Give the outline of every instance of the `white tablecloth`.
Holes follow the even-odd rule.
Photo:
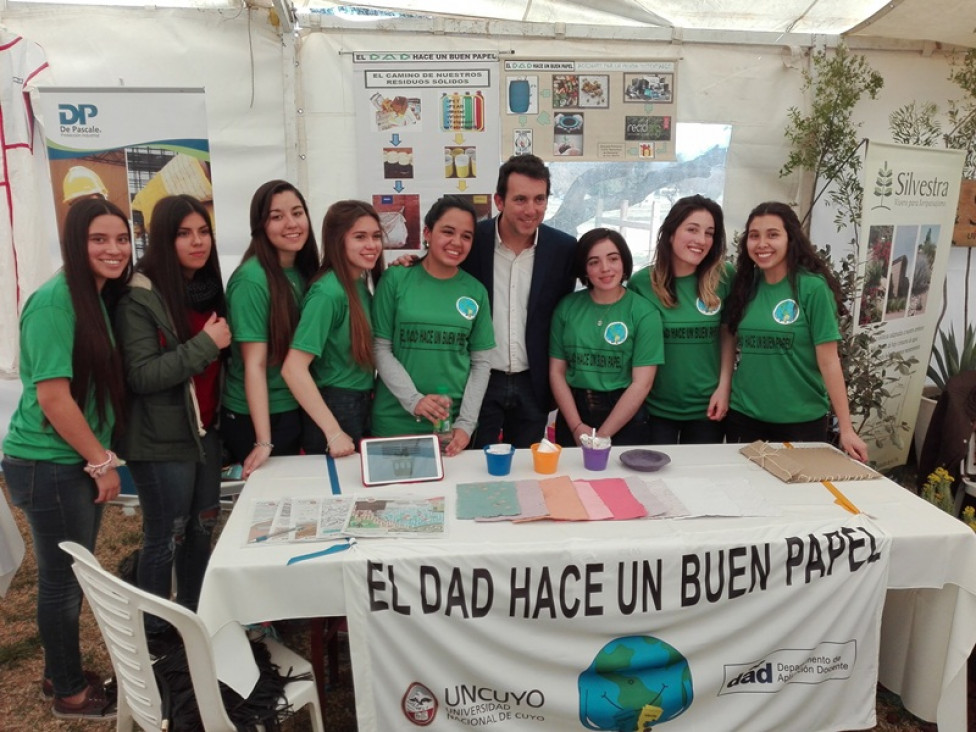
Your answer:
[[[846,496],[893,538],[882,634],[880,682],[901,696],[906,707],[921,718],[939,722],[941,729],[966,731],[965,686],[966,661],[976,641],[976,536],[968,527],[887,479],[836,483]],[[844,511],[822,484],[784,484],[738,454],[738,445],[662,447],[672,458],[671,464],[657,474],[638,474],[622,466],[616,456],[625,448],[614,448],[607,472],[589,474],[577,449],[563,450],[557,474],[573,477],[689,477],[720,480],[744,478],[785,513],[781,518],[705,518],[675,521],[534,522],[526,524],[460,521],[454,520],[454,487],[457,483],[488,480],[484,456],[476,450],[445,460],[445,481],[398,487],[394,490],[447,498],[448,537],[429,540],[367,540],[393,543],[401,552],[430,551],[433,541],[443,553],[477,550],[477,546],[511,546],[520,552],[551,543],[629,537],[640,543],[716,529],[742,531],[745,536],[778,522],[835,517]],[[199,612],[213,632],[233,621],[247,623],[286,618],[344,615],[346,606],[341,563],[355,556],[356,549],[285,567],[288,558],[314,550],[322,544],[244,546],[254,500],[331,493],[323,456],[272,459],[249,479],[213,553],[204,583]],[[336,460],[342,493],[383,493],[387,488],[362,488],[357,456]],[[536,478],[528,450],[517,450],[510,479]]]

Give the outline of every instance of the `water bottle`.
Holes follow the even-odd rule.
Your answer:
[[[452,421],[450,416],[451,400],[446,386],[441,385],[437,387],[436,392],[438,396],[446,398],[447,402],[448,415],[445,419],[439,420],[434,424],[434,432],[438,437],[441,451],[444,452],[447,446],[453,440],[453,430]]]

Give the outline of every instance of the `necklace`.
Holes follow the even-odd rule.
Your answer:
[[[625,291],[621,291],[619,295],[611,302],[603,305],[602,308],[598,309],[598,314],[596,324],[597,327],[603,327],[605,319],[608,319],[608,313],[613,306],[623,298]],[[594,304],[601,305],[595,301],[594,301]]]

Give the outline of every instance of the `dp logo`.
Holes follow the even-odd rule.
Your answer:
[[[79,124],[82,125],[86,124],[88,120],[97,116],[98,110],[96,106],[92,104],[82,104],[78,105],[62,104],[58,104],[58,111],[60,124],[65,125]]]

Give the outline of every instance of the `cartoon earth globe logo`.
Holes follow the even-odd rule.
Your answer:
[[[690,707],[693,700],[693,685],[689,664],[682,654],[665,642],[650,636],[627,636],[614,639],[600,650],[589,667],[580,674],[578,682],[580,698],[579,720],[586,729],[620,732],[644,732],[658,724],[672,720]]]
[[[477,302],[473,299],[466,296],[462,296],[457,300],[456,305],[457,310],[466,320],[473,320],[477,315],[479,308]]]

